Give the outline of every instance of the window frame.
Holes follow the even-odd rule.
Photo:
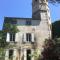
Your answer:
[[[15,42],[15,33],[10,33],[10,42]]]
[[[23,43],[34,43],[35,41],[34,33],[25,33],[23,35]],[[26,35],[28,34],[29,36]],[[27,41],[27,39],[28,39],[28,40]]]
[[[32,24],[31,21],[32,20],[26,20],[26,25],[30,26]]]
[[[28,42],[32,42],[32,37],[31,33],[26,33],[26,41]]]

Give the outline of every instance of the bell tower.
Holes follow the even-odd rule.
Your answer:
[[[32,0],[32,18],[38,20],[47,19],[47,13],[49,9],[48,6],[48,1],[46,0]]]

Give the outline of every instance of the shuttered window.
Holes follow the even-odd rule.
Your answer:
[[[15,43],[15,34],[10,34],[10,41],[14,41]]]
[[[27,33],[26,36],[26,40],[27,42],[31,42],[32,39],[30,38],[32,37],[30,33]]]
[[[10,33],[7,33],[6,42],[11,42],[11,41],[15,42],[15,32],[14,34]]]
[[[34,34],[32,33],[24,33],[24,42],[34,42]]]

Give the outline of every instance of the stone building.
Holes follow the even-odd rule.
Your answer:
[[[5,60],[11,60],[9,59],[14,60],[35,60],[34,56],[32,57],[28,55],[31,54],[32,55],[37,48],[39,50],[37,51],[41,56],[41,53],[43,50],[44,41],[47,39],[50,39],[51,37],[51,24],[50,13],[48,5],[48,1],[46,0],[32,0],[32,18],[21,18],[9,17],[5,17],[4,23],[7,23],[16,24],[18,29],[19,29],[19,32],[15,33],[17,34],[12,34],[8,32],[7,34],[6,41],[6,42],[10,43],[8,44],[14,47],[7,47],[5,55]],[[14,57],[11,57],[12,56]]]

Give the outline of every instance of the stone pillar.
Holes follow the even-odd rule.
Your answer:
[[[17,60],[17,51],[18,50],[14,49],[13,56],[13,60]]]
[[[27,53],[26,49],[24,49],[24,50],[24,60],[27,60],[27,55],[26,57]]]
[[[24,49],[21,48],[20,53],[20,57],[19,55],[20,59],[18,60],[24,60]]]
[[[20,49],[18,51],[18,60],[22,60],[21,57],[21,53],[22,53]]]
[[[35,54],[34,53],[34,49],[31,49],[31,55]],[[34,60],[34,56],[31,56],[31,60]]]
[[[9,50],[7,48],[5,55],[5,60],[9,60]]]

